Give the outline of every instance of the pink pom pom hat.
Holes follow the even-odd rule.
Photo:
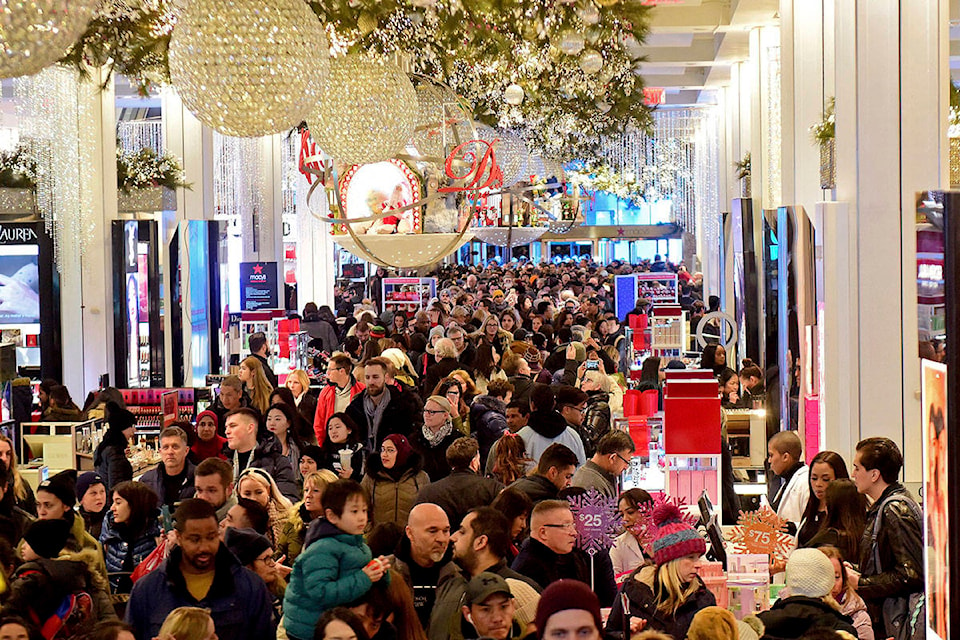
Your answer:
[[[703,555],[706,551],[706,545],[704,540],[696,530],[683,521],[681,512],[676,505],[668,503],[662,503],[654,510],[653,519],[658,528],[657,537],[653,544],[654,558],[655,563],[659,566],[688,555],[696,554]]]

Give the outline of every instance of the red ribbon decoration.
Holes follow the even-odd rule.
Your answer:
[[[313,184],[314,180],[318,178],[321,173],[321,166],[318,161],[306,162],[310,158],[318,155],[317,147],[311,138],[309,129],[304,129],[301,133],[301,142],[299,156],[299,170],[305,177],[309,184]]]
[[[457,186],[453,185],[439,188],[438,192],[445,193],[463,191],[475,191],[492,188],[499,188],[503,186],[503,171],[497,163],[493,145],[497,140],[490,142],[483,140],[473,140],[463,143],[456,147],[447,158],[445,162],[445,174],[454,181],[469,180],[464,186]],[[469,163],[469,168],[464,175],[457,175],[453,165],[456,160],[462,156],[463,161]],[[485,150],[479,158],[477,152],[467,147],[471,145],[485,145]]]

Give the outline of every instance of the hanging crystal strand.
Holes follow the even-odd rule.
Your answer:
[[[51,66],[36,75],[14,79],[14,93],[17,99],[18,118],[21,123],[21,138],[38,167],[36,194],[37,207],[53,240],[54,256],[58,270],[63,267],[61,258],[63,241],[74,243],[74,254],[82,257],[92,228],[92,176],[90,168],[94,166],[92,145],[87,144],[93,120],[86,100],[81,100],[79,79],[75,70]]]

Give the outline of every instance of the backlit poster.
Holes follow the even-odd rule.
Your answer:
[[[921,360],[922,415],[924,459],[923,476],[924,480],[923,507],[925,514],[925,563],[927,610],[927,638],[949,639],[949,611],[950,595],[949,572],[948,488],[947,443],[947,367],[943,364],[927,360]]]
[[[124,222],[124,245],[125,298],[126,320],[127,360],[127,386],[133,388],[141,386],[140,373],[139,325],[140,321],[140,297],[138,271],[139,267],[138,255],[139,251],[139,223],[135,221]]]

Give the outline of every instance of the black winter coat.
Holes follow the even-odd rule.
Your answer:
[[[282,445],[273,434],[269,432],[259,437],[257,446],[251,454],[251,458],[248,466],[262,469],[271,475],[275,481],[281,493],[292,501],[299,501],[300,493],[295,473],[288,458],[282,454]],[[237,458],[237,452],[225,445],[223,452],[228,462],[234,463]],[[244,470],[239,468],[237,475]]]
[[[423,469],[433,483],[451,474],[451,470],[446,458],[446,450],[457,438],[462,437],[462,433],[455,429],[435,446],[431,446],[422,433],[422,427],[418,425],[415,432],[409,438],[410,443],[413,448],[420,456],[423,462]]]
[[[133,468],[126,456],[125,450],[128,444],[122,433],[116,433],[112,435],[110,429],[107,434],[96,450],[94,463],[98,474],[105,481],[107,496],[111,496],[111,489],[122,482],[133,480]]]
[[[401,434],[410,439],[412,434],[419,429],[423,421],[422,414],[423,404],[417,394],[413,392],[404,392],[394,386],[386,386],[390,393],[390,400],[384,411],[381,422],[375,434],[369,433],[370,426],[368,422],[363,403],[367,394],[366,390],[356,395],[347,407],[346,412],[360,428],[360,438],[369,454],[377,452],[386,436],[395,433]]]
[[[481,465],[484,465],[493,443],[497,441],[508,428],[505,415],[506,405],[501,399],[486,395],[481,395],[476,398],[470,408],[470,425],[474,432],[479,445],[481,461]]]
[[[166,495],[165,482],[167,477],[165,466],[161,463],[143,475],[140,481],[149,486],[158,495],[158,505],[168,504],[172,505],[182,500],[195,497],[194,477],[196,466],[188,458],[185,462],[185,474],[177,496],[173,496],[168,500]]]
[[[589,555],[580,549],[575,549],[569,554],[557,554],[541,542],[529,537],[524,543],[511,565],[513,570],[529,578],[540,585],[548,585],[560,579],[575,579],[592,586],[602,607],[609,607],[616,598],[617,589],[612,564],[608,554],[600,552],[593,557],[593,578],[591,582],[591,561]]]
[[[696,613],[705,607],[717,605],[714,595],[701,583],[693,595],[682,604],[673,616],[658,611],[656,598],[651,584],[657,567],[645,565],[637,568],[623,583],[619,593],[625,595],[628,602],[628,608],[625,612],[621,597],[616,597],[605,629],[610,636],[618,639],[631,637],[629,633],[625,634],[624,630],[629,628],[629,618],[638,618],[647,620],[645,629],[663,632],[675,638],[685,638],[689,627]]]
[[[428,366],[424,377],[422,391],[421,395],[424,401],[432,394],[434,389],[438,383],[452,372],[464,366],[455,358],[445,357],[435,363]]]
[[[542,475],[534,474],[518,479],[509,486],[526,494],[531,500],[535,504],[544,500],[551,500],[557,498],[558,490],[555,485]]]
[[[473,508],[490,505],[504,487],[501,483],[493,479],[483,477],[469,470],[454,470],[447,476],[420,489],[415,504],[432,503],[441,507],[448,515],[451,531],[456,531],[465,515]]]
[[[856,638],[857,632],[852,620],[821,600],[802,596],[794,596],[777,601],[770,610],[757,614],[766,627],[762,640],[788,640],[799,639],[809,630],[816,628],[824,628],[836,631],[844,631]]]

